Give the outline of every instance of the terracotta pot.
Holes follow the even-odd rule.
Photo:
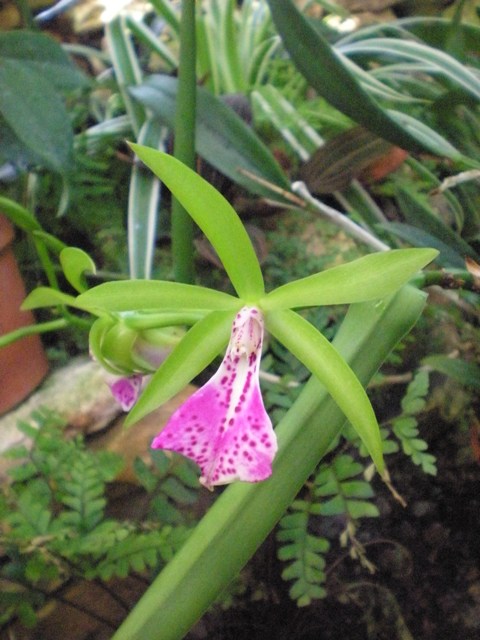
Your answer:
[[[5,347],[0,347],[0,414],[7,412],[31,393],[44,377],[48,370],[48,362],[40,339],[38,335],[23,338]],[[0,214],[0,336],[21,327],[32,324],[36,321],[31,312],[21,311],[20,306],[26,294],[22,277],[20,273],[12,247],[14,236],[13,228],[7,218]]]

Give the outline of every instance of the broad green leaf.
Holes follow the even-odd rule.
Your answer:
[[[131,425],[138,420],[155,409],[178,393],[214,359],[227,344],[236,310],[214,311],[194,325],[168,356],[154,375],[126,419],[126,426]]]
[[[286,48],[296,66],[312,87],[329,102],[343,113],[386,140],[407,150],[417,151],[422,148],[418,141],[388,115],[361,86],[359,82],[341,61],[326,39],[318,33],[302,14],[298,11],[291,0],[268,0],[274,22]]]
[[[381,436],[375,415],[364,389],[351,369],[335,348],[313,325],[291,310],[277,310],[266,315],[266,327],[288,350],[314,374],[326,388],[357,432],[370,454],[379,471],[383,471],[384,467]]]
[[[90,289],[76,298],[76,302],[83,308],[89,309],[94,308],[110,311],[122,311],[156,309],[227,309],[238,308],[240,300],[228,294],[203,287],[173,282],[153,280],[127,280],[116,282],[107,282]]]
[[[403,285],[418,271],[436,257],[437,251],[430,249],[403,249],[371,254],[350,262],[286,284],[267,294],[260,303],[265,311],[299,307],[353,303],[382,298],[392,293]]]
[[[85,277],[85,273],[89,273],[96,274],[96,269],[95,264],[89,255],[81,249],[74,247],[65,247],[60,254],[60,262],[66,278],[73,288],[81,293],[87,290],[88,286]]]
[[[50,37],[39,32],[23,30],[0,32],[0,60],[14,60],[20,62],[23,66],[28,67],[37,75],[41,75],[57,89],[74,89],[87,84],[87,79],[72,62],[57,41]],[[24,91],[28,92],[29,87],[24,87]]]
[[[130,145],[138,156],[164,183],[187,211],[214,247],[229,277],[239,296],[247,302],[255,302],[264,292],[263,278],[258,260],[248,235],[238,216],[226,199],[209,183],[182,163],[165,153],[135,144]]]
[[[3,89],[0,93],[0,111],[4,119],[24,146],[34,151],[48,168],[63,173],[68,169],[72,161],[73,135],[70,118],[63,102],[51,83],[43,76],[21,61],[10,59],[2,59],[0,66],[0,85]]]
[[[251,128],[225,103],[202,88],[197,88],[196,105],[197,112],[196,121],[196,143],[197,153],[223,174],[252,192],[264,196],[279,198],[278,194],[254,181],[242,173],[241,168],[284,189],[289,189],[289,183],[286,176],[267,147],[262,142]],[[177,87],[177,79],[166,76],[157,75],[149,77],[141,86],[130,88],[130,93],[139,101],[146,106],[168,126],[173,129],[174,124]]]
[[[61,292],[55,289],[41,286],[35,289],[27,295],[21,306],[22,309],[29,310],[52,306],[67,305],[77,307],[77,299],[73,296]]]

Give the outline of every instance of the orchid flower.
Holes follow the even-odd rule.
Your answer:
[[[363,386],[343,357],[318,329],[305,319],[296,309],[315,306],[360,303],[364,314],[382,314],[385,300],[434,258],[438,252],[431,249],[405,249],[379,252],[299,279],[267,292],[256,254],[243,224],[229,203],[200,176],[163,152],[138,145],[131,145],[139,158],[159,177],[186,209],[215,249],[238,296],[196,285],[156,280],[138,280],[104,283],[82,293],[74,302],[81,310],[91,310],[99,316],[90,333],[91,348],[109,363],[128,365],[132,350],[131,335],[119,327],[105,338],[100,330],[94,331],[95,324],[115,318],[139,330],[170,325],[189,328],[156,370],[127,417],[124,424],[131,425],[173,397],[205,369],[228,343],[227,351],[217,373],[174,413],[165,427],[152,443],[153,447],[177,452],[194,460],[201,469],[200,481],[208,488],[238,480],[257,482],[270,476],[277,444],[270,420],[265,411],[259,387],[259,369],[264,328],[310,371],[326,388],[359,435],[380,473],[384,471],[381,434],[373,409]],[[138,373],[138,368],[122,366],[130,374]]]
[[[172,416],[166,426],[152,443],[152,448],[168,449],[183,454],[196,462],[202,471],[200,482],[208,488],[238,480],[257,482],[270,476],[272,461],[277,450],[276,436],[264,407],[259,384],[259,372],[264,330],[263,316],[258,308],[245,306],[238,312],[233,322],[230,340],[225,356],[218,370],[208,382],[191,396]]]

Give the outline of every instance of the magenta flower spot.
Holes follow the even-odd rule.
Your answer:
[[[195,461],[201,469],[200,483],[209,488],[239,480],[253,482],[264,480],[271,475],[271,464],[277,449],[276,437],[270,420],[265,410],[259,384],[259,371],[264,329],[263,317],[260,311],[253,307],[244,307],[238,313],[233,323],[230,341],[224,358],[218,370],[210,380],[190,397],[172,416],[165,427],[152,443],[152,448],[167,449],[181,453]]]
[[[113,396],[124,411],[129,411],[133,406],[137,400],[141,390],[142,382],[142,375],[136,374],[129,377],[121,377],[112,382],[108,383]]]

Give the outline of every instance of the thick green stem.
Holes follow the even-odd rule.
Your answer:
[[[156,579],[114,636],[113,640],[180,640],[247,562],[277,522],[327,450],[345,422],[345,418],[324,388],[316,379],[311,378],[292,408],[277,427],[279,447],[271,479],[255,485],[238,483],[231,486],[222,494],[200,522],[184,546]],[[416,321],[424,306],[425,295],[410,287],[405,287],[389,300],[353,305],[334,341],[336,347],[349,363],[365,386],[394,346]]]
[[[175,119],[175,127],[174,156],[190,168],[195,169],[195,125],[196,103],[196,51],[195,28],[195,0],[183,0],[180,30],[180,58]],[[172,198],[172,250],[175,278],[179,282],[190,283],[194,282],[193,239],[193,222],[187,212],[177,200]]]

